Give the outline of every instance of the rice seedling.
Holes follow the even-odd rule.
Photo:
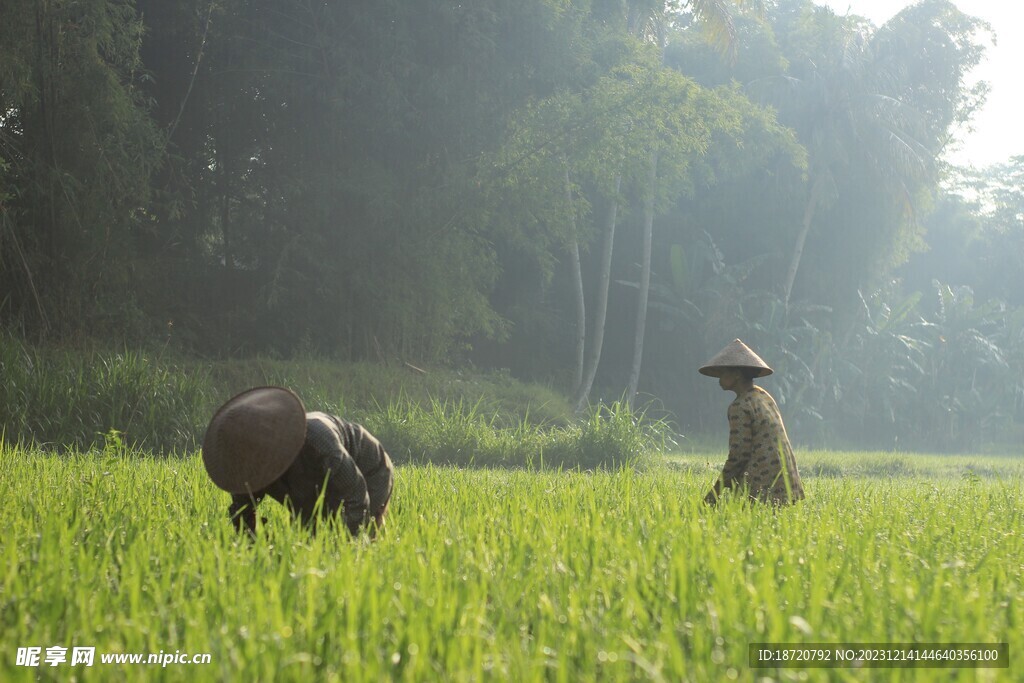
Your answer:
[[[753,669],[748,666],[749,643],[866,642],[1010,642],[1011,652],[1021,643],[1024,525],[1021,470],[1015,461],[993,459],[971,478],[926,459],[920,470],[912,456],[797,453],[802,465],[825,461],[854,470],[862,460],[907,462],[884,472],[805,477],[808,500],[779,512],[733,499],[711,510],[700,503],[716,464],[592,470],[465,469],[427,464],[401,466],[387,532],[375,542],[347,540],[341,532],[311,534],[293,523],[280,506],[264,504],[268,519],[254,543],[236,535],[225,517],[228,497],[210,484],[198,458],[160,459],[119,452],[115,445],[104,452],[58,456],[8,445],[0,447],[0,499],[6,527],[0,545],[0,678],[7,680],[257,680],[294,681],[643,680],[1006,680],[1020,677],[1013,669]],[[17,666],[17,648],[95,647],[95,665]],[[209,664],[101,664],[101,653],[209,653]],[[486,419],[467,410],[469,422]]]

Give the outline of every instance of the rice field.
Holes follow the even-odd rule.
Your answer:
[[[644,470],[546,471],[471,469],[420,465],[400,467],[388,528],[377,541],[350,541],[336,528],[310,535],[271,501],[260,508],[269,519],[255,542],[235,535],[225,516],[228,496],[209,483],[198,456],[168,459],[95,453],[60,456],[0,445],[0,609],[0,680],[447,681],[511,680],[790,681],[989,681],[1024,680],[1018,649],[1024,641],[1024,470],[1021,459],[797,452],[809,500],[779,512],[735,501],[711,510],[700,504],[725,455],[677,455]],[[1010,668],[750,668],[750,643],[1010,642]],[[151,654],[176,661],[148,664],[102,662],[101,656]],[[94,648],[94,662],[71,664],[77,648]],[[26,665],[30,647],[37,647],[38,665]],[[195,654],[209,655],[209,663],[190,663]]]

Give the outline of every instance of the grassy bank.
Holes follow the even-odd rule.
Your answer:
[[[363,423],[383,441],[396,461],[479,466],[588,468],[642,463],[655,450],[662,450],[671,434],[667,424],[630,411],[620,404],[599,406],[583,417],[574,416],[565,398],[545,386],[521,383],[501,374],[473,375],[450,370],[308,360],[287,362],[256,358],[244,361],[203,361],[176,358],[161,353],[47,350],[33,349],[9,337],[0,337],[0,409],[3,439],[57,452],[80,451],[183,453],[196,450],[211,415],[224,400],[248,387],[272,384],[287,386],[299,392],[309,410],[325,410]]]
[[[58,456],[0,448],[0,509],[6,522],[0,555],[0,639],[8,650],[0,661],[0,678],[7,680],[273,680],[277,681],[594,680],[708,681],[801,680],[980,681],[1014,678],[1013,669],[778,670],[749,668],[746,648],[755,642],[1010,642],[1011,654],[1021,645],[1024,538],[1024,481],[1011,471],[975,479],[908,472],[887,477],[830,477],[807,472],[807,501],[779,512],[735,502],[710,510],[698,503],[713,475],[695,468],[576,472],[400,467],[387,534],[375,543],[349,542],[340,532],[312,535],[292,524],[278,504],[262,506],[269,520],[253,544],[235,536],[225,518],[227,495],[211,486],[196,455],[176,460],[94,454]],[[16,667],[17,647],[95,647],[95,666]],[[100,664],[101,654],[210,653],[210,664],[142,665]],[[892,457],[888,453],[821,454],[843,467]],[[802,464],[818,461],[816,454],[797,453]]]

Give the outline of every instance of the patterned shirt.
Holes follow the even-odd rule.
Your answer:
[[[737,396],[728,409],[728,417],[730,429],[729,454],[720,479],[720,486],[726,488],[746,488],[751,498],[764,502],[779,504],[803,500],[804,492],[792,448],[776,402],[768,392],[755,385],[751,390]]]
[[[321,412],[311,412],[306,415],[306,433],[305,442],[294,462],[277,480],[251,497],[247,494],[234,494],[228,512],[239,530],[243,524],[251,531],[255,530],[255,508],[266,495],[290,507],[294,514],[307,523],[313,521],[321,494],[323,498],[321,515],[325,517],[342,510],[345,522],[353,536],[375,516],[382,513],[390,498],[393,485],[393,468],[390,458],[377,439],[361,426]]]

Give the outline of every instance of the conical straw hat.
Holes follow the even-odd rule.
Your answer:
[[[280,477],[295,460],[305,441],[306,421],[304,405],[296,394],[282,387],[258,387],[244,392],[230,399],[216,412],[209,425],[203,441],[202,454],[207,473],[217,486],[231,493],[248,493],[260,491]]]
[[[730,368],[748,368],[758,370],[754,377],[762,377],[772,374],[773,370],[752,350],[739,339],[736,339],[725,347],[701,368],[699,368],[699,373],[713,377],[720,377],[723,369]]]

